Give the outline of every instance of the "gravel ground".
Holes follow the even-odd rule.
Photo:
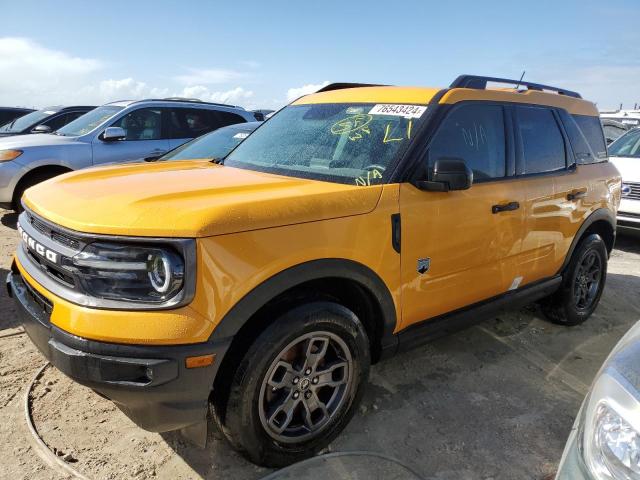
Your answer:
[[[534,307],[505,312],[493,319],[374,366],[362,406],[343,434],[330,446],[332,451],[368,451],[391,455],[427,479],[542,479],[554,473],[575,415],[595,373],[614,344],[640,316],[640,238],[620,237],[611,259],[606,289],[596,314],[585,325],[567,329],[547,323]],[[161,478],[179,479],[206,478],[258,479],[271,472],[250,464],[228,447],[213,427],[206,451],[193,447],[176,434],[155,434],[141,431],[108,401],[72,382],[53,368],[47,368],[32,392],[33,418],[39,433],[52,451],[65,456],[79,472],[96,479],[134,478],[138,479]],[[63,478],[48,468],[33,451],[23,413],[23,392],[44,361],[15,322],[15,311],[3,288],[0,299],[0,478],[33,480]],[[326,462],[319,468],[304,468],[286,478],[406,478],[402,474],[390,475],[382,459],[373,457],[357,465],[341,460]],[[14,215],[0,210],[0,276],[5,277],[17,240]],[[345,472],[358,472],[363,473],[346,476]]]

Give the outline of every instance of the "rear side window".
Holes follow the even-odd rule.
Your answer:
[[[163,135],[162,124],[162,114],[164,109],[158,108],[143,108],[132,111],[123,117],[112,124],[113,127],[120,127],[124,129],[126,134],[125,140],[131,141],[150,140],[159,140],[167,137]]]
[[[576,123],[572,116],[563,110],[560,110],[560,116],[571,145],[575,158],[575,162],[578,164],[589,164],[597,161],[582,131]]]
[[[573,115],[574,119],[582,131],[596,157],[595,161],[604,160],[607,156],[607,151],[602,126],[599,117],[583,115]]]
[[[219,128],[221,126],[213,111],[205,109],[187,108],[172,108],[169,121],[171,133],[171,138],[195,138]]]
[[[445,119],[436,133],[429,149],[429,168],[432,168],[436,160],[440,158],[461,158],[474,172],[474,181],[479,181],[505,177],[506,171],[506,155],[503,107],[494,105],[469,104],[461,106],[453,110]]]
[[[217,117],[220,127],[229,125],[234,124],[243,123],[247,121],[241,116],[230,112],[222,111],[211,112]]]
[[[517,106],[516,110],[518,129],[521,141],[524,165],[522,173],[527,174],[550,172],[566,168],[566,157],[564,140],[553,112],[545,108]]]

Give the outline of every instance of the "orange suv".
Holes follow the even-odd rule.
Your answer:
[[[446,89],[335,84],[292,102],[256,130],[223,159],[202,159],[102,167],[65,174],[26,191],[18,228],[22,241],[7,281],[27,333],[45,356],[62,372],[113,400],[137,425],[154,432],[181,429],[191,440],[204,445],[208,410],[232,444],[258,464],[282,466],[313,454],[337,436],[355,411],[372,362],[488,315],[504,305],[540,301],[544,313],[554,322],[572,326],[586,320],[596,308],[605,282],[608,255],[613,247],[621,183],[617,169],[609,161],[596,107],[573,92],[533,83],[464,75]],[[515,88],[487,88],[490,83],[512,84]]]

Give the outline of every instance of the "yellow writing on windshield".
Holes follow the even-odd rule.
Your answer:
[[[371,135],[369,125],[373,118],[371,115],[365,114],[356,114],[343,119],[332,125],[331,129],[331,133],[335,135],[342,135],[347,134],[350,141],[355,141],[363,138],[363,134]]]

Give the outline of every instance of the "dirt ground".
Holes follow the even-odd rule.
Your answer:
[[[595,373],[614,344],[640,316],[640,239],[621,236],[610,262],[606,289],[597,312],[586,324],[569,329],[546,323],[534,307],[507,312],[483,323],[374,366],[361,408],[343,434],[330,446],[332,452],[363,451],[392,456],[426,479],[542,479],[554,472],[575,415]],[[75,384],[49,366],[32,391],[33,414],[36,428],[51,450],[68,457],[73,467],[90,478],[259,479],[272,472],[252,465],[232,450],[213,429],[206,451],[191,446],[176,434],[155,435],[138,429],[108,401]],[[33,480],[65,478],[47,467],[32,449],[23,411],[23,395],[35,373],[45,362],[15,322],[15,311],[3,287],[0,291],[0,478]],[[409,478],[402,474],[387,475],[377,456],[359,463],[364,475],[344,461],[318,469],[299,469],[307,473],[287,474],[285,478]],[[0,275],[4,281],[17,240],[14,214],[0,210]]]

